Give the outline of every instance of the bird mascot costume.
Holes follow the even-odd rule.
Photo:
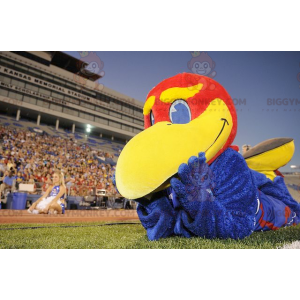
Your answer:
[[[171,236],[242,239],[255,231],[276,230],[281,227],[296,225],[300,222],[300,206],[291,196],[278,169],[290,161],[294,152],[294,143],[292,138],[278,138],[265,141],[248,151],[242,156],[238,151],[238,147],[232,145],[237,131],[237,116],[232,99],[223,87],[211,78],[189,73],[182,73],[161,82],[150,91],[143,109],[145,129],[129,141],[121,153],[116,168],[115,180],[117,189],[124,197],[138,202],[137,212],[143,226],[147,231],[148,239],[155,240]]]

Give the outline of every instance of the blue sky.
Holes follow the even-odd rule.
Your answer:
[[[231,96],[235,100],[238,118],[238,132],[234,143],[241,148],[243,144],[249,144],[253,146],[267,139],[277,137],[291,137],[295,139],[296,150],[292,161],[280,171],[289,171],[292,164],[300,165],[300,83],[297,79],[298,72],[300,77],[300,52],[211,52],[206,53],[215,63],[215,68],[209,73],[216,72],[214,79],[224,86]],[[150,89],[162,80],[182,72],[192,72],[187,65],[192,57],[190,52],[100,52],[96,53],[104,63],[103,70],[106,74],[99,82],[108,87],[144,102]],[[80,59],[80,52],[65,52]],[[268,105],[271,101],[273,105]]]

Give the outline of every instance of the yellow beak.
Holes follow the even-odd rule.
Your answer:
[[[169,122],[160,122],[145,130],[133,138],[124,148],[119,157],[116,169],[116,182],[117,188],[122,195],[129,199],[135,199],[143,197],[158,189],[171,177],[177,173],[179,167],[182,163],[186,163],[191,156],[197,156],[199,152],[205,152],[207,161],[214,157],[219,150],[224,146],[231,132],[233,124],[231,115],[225,103],[220,99],[215,99],[199,117],[186,124],[173,124]]]

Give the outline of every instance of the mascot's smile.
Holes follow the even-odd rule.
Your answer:
[[[213,143],[205,152],[207,152],[208,149],[214,145],[214,144],[218,139],[221,135],[223,131],[225,126],[227,125],[225,124],[229,125],[228,121],[227,120],[227,119],[222,118],[221,121],[223,121],[223,124],[221,129],[217,137]]]
[[[196,155],[200,152],[204,152],[209,163],[222,153],[224,146],[230,145],[235,136],[237,124],[235,110],[230,97],[223,87],[208,77],[184,73],[158,84],[149,94],[144,108],[145,130],[132,139],[126,146],[119,157],[116,175],[117,188],[124,197],[131,199],[141,198],[151,193],[165,188],[168,184],[169,179],[176,174],[180,165],[187,162],[190,157]]]

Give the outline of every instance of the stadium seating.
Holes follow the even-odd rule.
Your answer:
[[[85,133],[77,132],[73,135],[70,130],[62,129],[58,130],[45,124],[38,126],[32,121],[24,119],[17,121],[13,117],[0,115],[0,137],[4,138],[9,132],[13,135],[12,139],[8,139],[8,143],[2,145],[0,157],[5,159],[5,164],[8,164],[10,156],[17,162],[21,162],[19,151],[17,158],[12,155],[12,150],[17,144],[17,149],[24,150],[23,145],[26,145],[26,152],[22,151],[22,172],[20,176],[21,180],[16,183],[17,190],[21,184],[29,182],[29,175],[25,173],[26,165],[29,164],[28,170],[33,178],[31,179],[34,184],[34,190],[27,191],[29,196],[28,200],[32,203],[37,200],[46,189],[46,175],[52,174],[58,163],[62,164],[59,169],[63,170],[66,178],[68,178],[70,185],[67,184],[68,196],[86,196],[94,194],[97,188],[104,189],[113,194],[116,193],[112,183],[112,177],[117,157],[114,157],[114,152],[117,156],[123,145],[98,137],[86,137]],[[54,152],[51,147],[56,147],[56,145],[61,145],[66,141],[68,158]],[[79,206],[85,206],[78,204],[78,198],[74,199],[70,198],[70,205],[74,204],[79,210]],[[46,139],[39,140],[38,135],[46,132]],[[21,144],[21,140],[19,135],[26,140],[26,144]],[[64,151],[63,147],[59,146],[56,151]],[[79,202],[92,202],[81,198]],[[36,133],[28,139],[29,132]],[[54,138],[63,138],[64,140],[56,140]],[[35,167],[30,166],[29,159]],[[49,139],[47,137],[53,137],[54,139]],[[44,143],[47,138],[49,142]],[[35,160],[34,155],[39,159]],[[14,144],[14,139],[16,139],[16,144]],[[1,202],[6,203],[5,199]],[[33,150],[35,147],[38,151]],[[76,146],[76,151],[73,150]],[[76,141],[74,144],[74,137]]]
[[[123,149],[124,145],[107,139],[94,136],[86,138],[84,132],[81,133],[77,132],[74,134],[69,130],[65,129],[61,129],[57,130],[53,127],[42,123],[38,127],[35,122],[22,118],[18,121],[13,117],[5,115],[0,115],[0,125],[9,127],[14,128],[20,128],[30,130],[31,132],[35,132],[35,130],[41,130],[54,137],[71,138],[75,138],[79,144],[83,143],[88,145],[92,148],[99,148],[103,151],[113,154],[116,157],[118,157],[121,150]],[[116,160],[113,161],[116,162]]]

